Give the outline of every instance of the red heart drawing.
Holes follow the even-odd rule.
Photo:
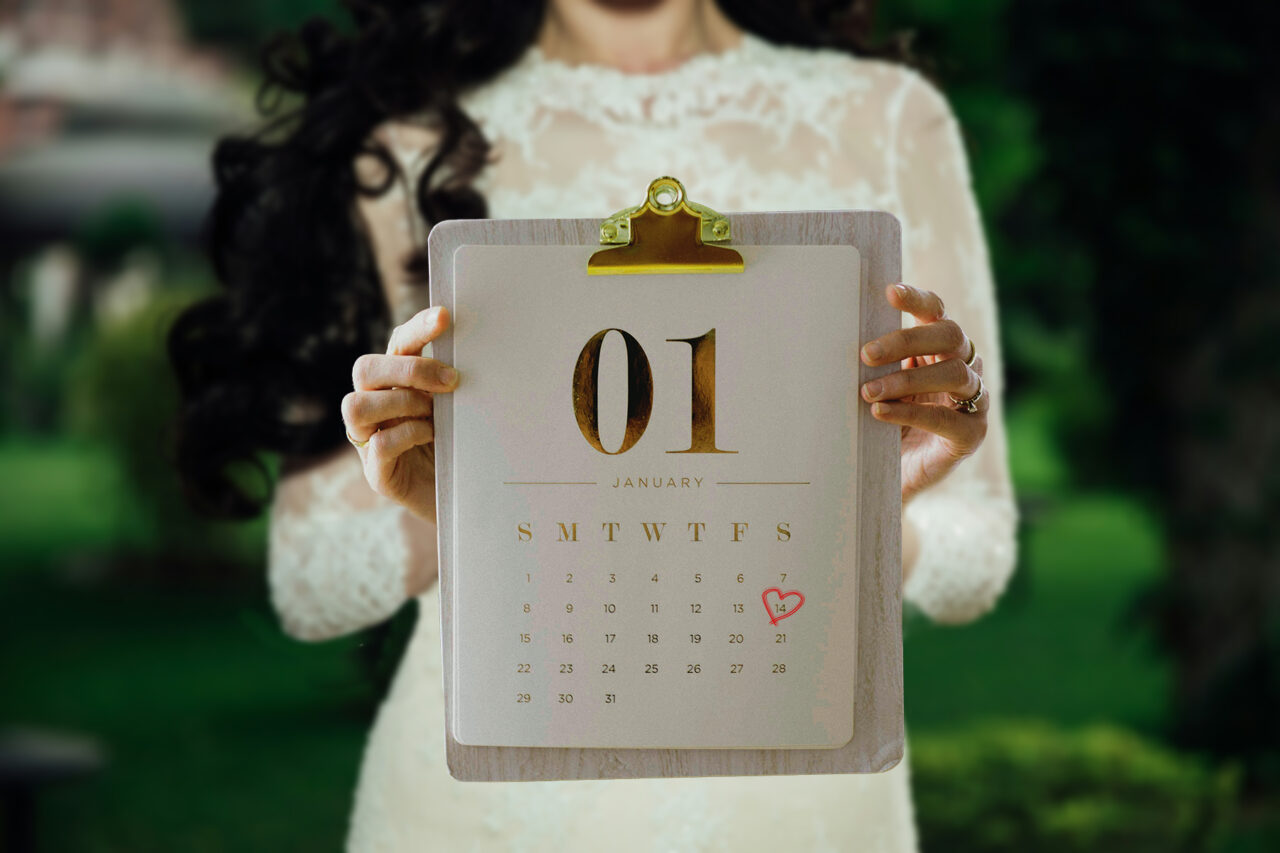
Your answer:
[[[778,622],[795,614],[803,606],[805,599],[803,594],[795,590],[784,592],[779,588],[768,588],[762,594],[762,600],[771,622],[775,627]],[[770,592],[776,594],[779,599],[779,605],[786,606],[781,604],[784,599],[794,596],[799,598],[799,602],[794,607],[788,608],[780,612],[775,612],[776,608],[771,605],[769,599]]]

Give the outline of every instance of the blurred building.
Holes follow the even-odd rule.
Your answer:
[[[197,231],[212,192],[209,153],[216,135],[250,117],[251,98],[246,86],[236,86],[226,60],[190,44],[173,0],[0,0],[0,232],[7,243],[0,251],[11,259],[15,242],[28,245],[65,236],[88,216],[121,199],[147,206],[173,235],[185,239]]]

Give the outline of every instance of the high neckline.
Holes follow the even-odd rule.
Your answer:
[[[852,59],[842,52],[777,45],[745,29],[736,44],[722,51],[698,53],[671,68],[650,72],[630,72],[598,63],[574,63],[546,56],[537,44],[530,44],[518,60],[498,75],[463,94],[462,105],[491,136],[520,137],[540,111],[577,113],[614,127],[624,126],[647,132],[714,118],[755,91],[776,91],[781,87],[812,89],[814,94],[842,86],[847,74],[827,67],[836,62],[842,70]]]

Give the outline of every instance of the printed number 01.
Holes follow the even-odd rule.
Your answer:
[[[646,353],[635,337],[622,329],[608,328],[593,335],[584,346],[577,360],[573,376],[572,399],[575,417],[583,436],[592,447],[606,455],[618,455],[627,451],[640,439],[648,425],[653,403],[653,387],[652,374]],[[715,447],[715,328],[698,337],[686,339],[665,339],[669,342],[687,342],[691,348],[691,445],[688,449],[665,451],[669,453],[737,453]],[[605,450],[599,435],[598,388],[600,355],[604,339],[611,330],[621,334],[626,347],[628,392],[626,427],[621,444],[616,451]]]

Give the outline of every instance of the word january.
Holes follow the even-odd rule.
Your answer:
[[[629,477],[625,478],[617,477],[610,488],[701,488],[703,477],[682,477],[678,478],[670,477],[665,478],[659,477]]]
[[[599,535],[604,542],[616,542],[628,534],[636,535],[637,528],[642,531],[646,542],[661,542],[668,522],[642,522],[638,524],[606,521],[601,523]],[[579,542],[579,522],[556,522],[552,531],[556,542]],[[707,524],[703,522],[688,522],[685,531],[686,541],[695,542],[709,541],[707,537]],[[749,522],[729,522],[726,529],[728,540],[732,542],[746,541],[750,528]],[[531,542],[535,536],[532,522],[521,522],[516,525],[516,535],[519,542]],[[772,531],[779,542],[789,541],[791,537],[789,522],[778,522]]]

